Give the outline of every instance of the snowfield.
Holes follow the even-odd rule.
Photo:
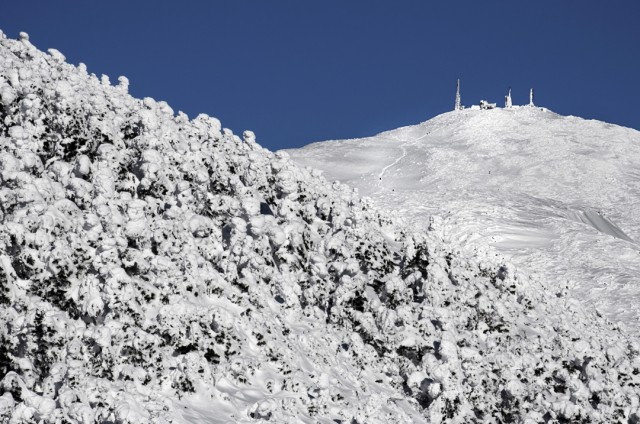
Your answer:
[[[637,333],[640,326],[640,222],[640,132],[602,122],[562,116],[543,108],[523,106],[509,109],[469,110],[446,113],[421,124],[390,131],[365,139],[315,143],[298,150],[288,151],[294,162],[323,170],[325,177],[347,183],[372,199],[373,204],[403,218],[413,226],[427,227],[433,215],[453,243],[478,247],[491,246],[495,252],[528,272],[537,274],[558,292],[567,291],[589,308],[595,308],[613,321],[621,322]]]
[[[390,179],[416,185],[414,176],[398,172],[404,159],[441,161],[464,156],[452,149],[443,156],[419,159],[411,150],[428,136],[410,133],[386,144],[387,152],[351,147],[352,157],[343,158],[342,177],[368,182],[373,201],[361,198],[348,185],[328,181],[318,172],[298,166],[284,153],[272,153],[260,147],[249,130],[240,138],[206,114],[191,119],[159,100],[131,98],[124,76],[114,87],[108,77],[89,74],[85,65],[72,66],[58,50],[38,51],[24,32],[14,41],[0,34],[0,421],[12,423],[301,423],[639,422],[640,342],[623,327],[560,291],[546,269],[539,269],[540,279],[495,256],[495,251],[461,238],[478,212],[463,201],[466,196],[482,199],[488,192],[464,191],[463,177],[442,172],[429,186],[438,187],[457,180],[460,186],[446,189],[458,202],[460,219],[407,226],[393,214],[373,206],[377,199],[395,197]],[[565,212],[568,229],[589,224],[606,245],[612,239],[631,247],[637,231],[625,220],[634,218],[608,209],[571,209]],[[513,236],[493,243],[513,247],[554,242],[540,231],[513,224]],[[467,163],[468,175],[489,164],[513,163],[503,182],[517,175],[518,155],[487,147],[488,162]],[[427,201],[402,204],[405,211],[435,212],[445,195]],[[551,196],[536,207],[555,208]],[[605,184],[585,175],[585,184]],[[602,188],[601,199],[617,195]],[[508,222],[518,223],[515,211]]]

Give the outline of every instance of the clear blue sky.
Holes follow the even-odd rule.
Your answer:
[[[456,77],[461,77],[463,102],[468,105],[484,99],[501,103],[508,86],[513,88],[514,104],[527,103],[529,87],[536,89],[536,103],[560,113],[598,119],[640,129],[640,2],[636,0],[606,2],[589,0],[493,1],[458,1],[454,2],[350,0],[296,1],[86,1],[4,1],[0,9],[0,27],[10,38],[25,30],[39,49],[58,48],[71,63],[85,62],[90,72],[109,75],[114,82],[120,74],[130,78],[132,95],[167,101],[176,111],[181,110],[194,118],[200,111],[219,118],[224,126],[239,134],[245,129],[255,130],[259,143],[273,150],[322,140],[359,137],[423,121],[453,108]]]

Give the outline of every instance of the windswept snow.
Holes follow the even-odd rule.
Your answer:
[[[499,255],[507,258],[523,269],[539,275],[559,291],[569,289],[572,296],[616,321],[622,322],[634,330],[640,329],[640,222],[640,173],[640,132],[600,122],[561,116],[543,108],[531,107],[514,107],[509,109],[471,110],[446,113],[419,125],[401,128],[364,139],[315,143],[302,149],[287,151],[295,162],[321,169],[329,179],[336,179],[358,188],[363,195],[370,196],[374,204],[404,218],[409,225],[426,227],[432,214],[442,219],[441,225],[451,241],[475,246],[491,245]]]
[[[456,228],[433,221],[429,230],[404,227],[343,184],[327,182],[318,172],[298,167],[283,153],[273,154],[260,147],[249,130],[242,140],[206,114],[190,119],[159,100],[131,98],[124,77],[118,86],[65,62],[62,53],[37,51],[25,33],[18,41],[0,37],[0,378],[0,421],[12,423],[78,423],[127,424],[263,422],[300,423],[637,422],[639,418],[640,344],[620,328],[542,281],[479,249],[468,249],[454,237]],[[605,219],[584,214],[594,226],[616,232],[620,216]],[[413,149],[424,133],[403,137],[391,150]],[[399,177],[399,161],[382,175],[384,181]],[[375,177],[396,158],[371,171]],[[383,194],[387,183],[370,187]],[[630,242],[597,232],[622,243]]]

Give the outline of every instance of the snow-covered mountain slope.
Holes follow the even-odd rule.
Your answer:
[[[129,97],[124,77],[117,86],[66,63],[59,51],[39,52],[23,33],[18,41],[0,35],[0,421],[14,423],[140,423],[318,422],[322,423],[429,422],[636,422],[639,418],[640,344],[611,323],[508,264],[444,241],[443,230],[407,231],[354,194],[352,189],[295,165],[283,155],[262,150],[248,131],[242,139],[221,128],[219,120],[202,115],[190,120],[163,102]]]
[[[457,243],[478,246],[488,245],[523,269],[539,274],[557,291],[569,289],[571,295],[614,320],[623,322],[637,332],[640,325],[640,213],[640,132],[602,122],[562,116],[545,109],[534,107],[515,107],[511,109],[469,110],[446,113],[421,124],[402,128],[364,139],[315,143],[301,149],[288,152],[295,162],[323,170],[328,178],[348,183],[373,199],[373,203],[407,219],[412,226],[428,225],[431,214],[440,217],[449,237]]]

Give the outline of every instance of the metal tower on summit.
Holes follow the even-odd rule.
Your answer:
[[[529,106],[534,106],[534,91],[532,87],[530,90],[530,99]]]
[[[457,87],[456,94],[455,105],[454,110],[462,110],[463,108],[463,106],[461,104],[460,85],[460,79],[458,79],[457,82]]]
[[[510,86],[508,92],[508,93],[505,97],[505,108],[510,108],[512,107],[511,88]]]

